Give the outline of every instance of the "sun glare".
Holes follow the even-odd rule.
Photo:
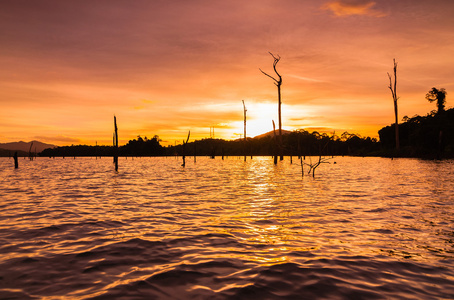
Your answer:
[[[273,130],[273,126],[272,121],[274,120],[277,131],[278,127],[278,120],[277,103],[258,103],[252,102],[248,103],[246,100],[247,116],[247,124],[246,133],[247,137],[254,137]],[[237,138],[244,136],[244,122],[242,121],[231,122],[232,129],[233,128],[232,137]],[[288,126],[285,126],[286,117],[288,114],[284,113],[286,108],[283,104],[282,109],[282,116],[283,128],[288,129]]]

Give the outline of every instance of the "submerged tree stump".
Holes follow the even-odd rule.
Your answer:
[[[185,159],[185,147],[189,140],[190,136],[190,131],[189,129],[188,136],[186,142],[183,140],[182,153],[182,158],[183,160],[182,167],[185,167],[186,162]]]
[[[276,166],[277,162],[278,154],[277,155],[278,150],[278,146],[276,136],[276,132],[274,120],[272,120],[273,128],[273,132],[274,148],[274,152],[273,150],[274,154],[273,156],[274,158],[274,163]]]
[[[17,150],[14,154],[14,159],[15,169],[19,168],[18,167],[18,157]]]

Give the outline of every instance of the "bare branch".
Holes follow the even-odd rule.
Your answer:
[[[280,74],[278,72],[276,68],[277,63],[280,61],[281,57],[278,55],[273,55],[270,51],[269,53],[273,58],[274,59],[273,64],[273,69],[277,75],[279,79],[277,79],[266,73],[263,70],[259,69],[263,74],[269,77],[275,81],[276,86],[278,86],[282,84],[282,78]]]
[[[394,72],[394,96],[396,102],[397,100],[397,94],[396,90],[397,84],[397,63],[394,58],[393,60],[394,66],[393,70]]]
[[[266,73],[262,70],[259,68],[260,71],[265,75],[269,77],[275,81],[277,84],[278,82],[278,80],[277,80],[273,77]]]
[[[392,78],[390,74],[388,73],[387,73],[389,78],[390,84],[388,87],[391,91],[392,92],[393,100],[395,99],[395,95],[394,91],[392,87]]]
[[[280,60],[281,57],[278,55],[277,56],[273,55],[270,51],[269,54],[276,60]]]
[[[272,56],[274,60],[273,64],[273,68],[276,74],[278,75],[279,79],[279,80],[274,79],[276,80],[275,81],[279,84],[283,83],[282,82],[282,78],[281,76],[277,71],[276,66],[279,61],[280,61],[281,58],[278,54],[277,56],[274,55],[270,52],[269,52],[271,56]]]

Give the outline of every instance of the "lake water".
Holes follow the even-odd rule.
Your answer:
[[[19,159],[19,169],[15,170],[12,159],[0,157],[0,299],[334,299],[429,299],[454,298],[454,161],[427,161],[415,159],[401,159],[336,157],[317,168],[315,178],[301,175],[301,167],[294,156],[293,165],[288,158],[275,166],[271,157],[255,157],[244,162],[242,157],[229,157],[224,160],[188,157],[185,168],[181,168],[181,158],[120,158],[118,174],[114,170],[111,158],[39,158],[34,161]]]

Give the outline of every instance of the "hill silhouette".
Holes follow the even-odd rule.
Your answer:
[[[266,137],[272,137],[274,136],[274,132],[272,129],[271,131],[258,135],[252,138],[256,139],[256,138],[258,139]],[[286,130],[282,129],[282,135],[285,135],[291,133],[291,131]],[[276,130],[276,137],[278,134],[278,130]]]
[[[33,152],[37,151],[35,152],[39,153],[48,148],[53,148],[57,147],[57,146],[50,144],[43,143],[38,141],[32,141],[28,142],[20,141],[21,142],[0,143],[0,149],[1,149],[14,152],[15,151],[22,151],[27,153],[30,151],[30,147],[33,142],[32,151]],[[4,153],[4,151],[1,152]]]

